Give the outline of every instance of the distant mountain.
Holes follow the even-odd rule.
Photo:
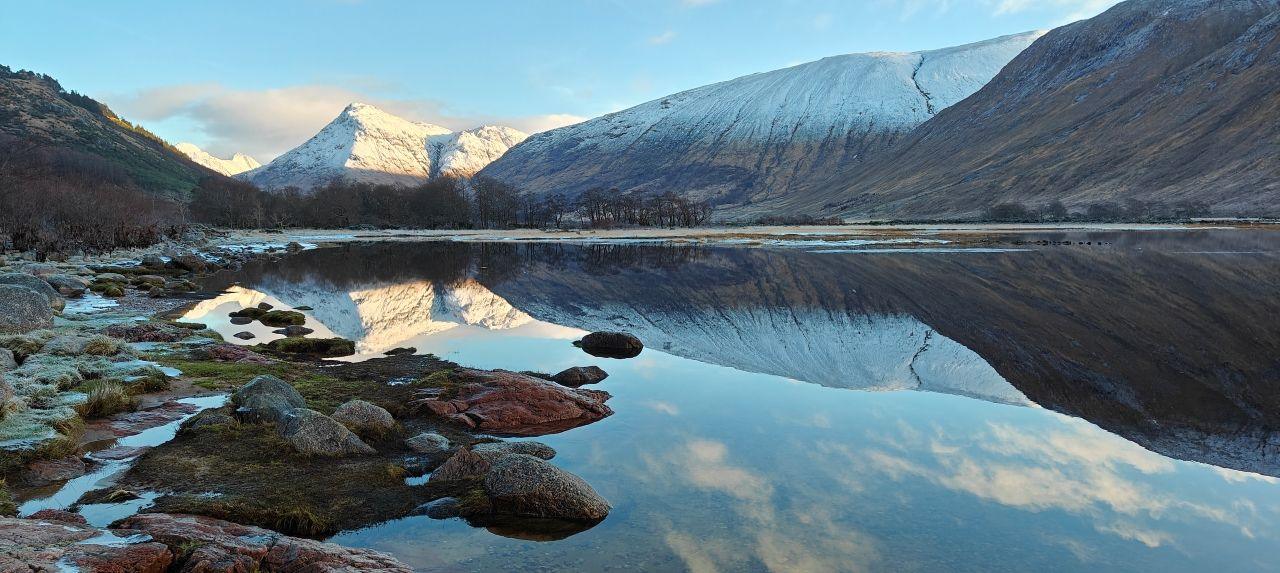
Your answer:
[[[1171,204],[1187,201],[1206,202],[1217,215],[1280,215],[1280,0],[1129,0],[1092,19],[1058,28],[1036,42],[972,97],[939,113],[892,149],[861,165],[844,166],[814,187],[808,209],[854,218],[953,218],[978,216],[986,206],[1001,202],[1018,202],[1034,208],[1057,199],[1069,207],[1134,200]]]
[[[214,174],[195,163],[153,134],[119,117],[106,106],[86,96],[65,89],[52,77],[25,71],[12,72],[8,67],[0,66],[0,134],[54,150],[85,154],[102,160],[104,164],[120,170],[137,186],[149,192],[177,198],[183,197],[203,178]]]
[[[489,126],[455,133],[444,127],[406,120],[367,104],[352,103],[311,139],[260,168],[244,173],[238,177],[266,189],[293,187],[308,189],[336,180],[396,185],[412,185],[440,175],[469,177],[517,143],[525,139],[528,135],[508,127]]]
[[[762,202],[780,208],[792,200],[799,185],[839,166],[860,164],[863,157],[893,144],[910,130],[979,89],[1041,33],[1026,33],[953,48],[917,53],[875,53],[843,55],[690,90],[572,126],[535,135],[483,170],[483,174],[514,185],[525,192],[576,195],[592,188],[617,188],[623,191],[663,192],[668,191],[709,199],[719,206],[754,212]]]
[[[236,153],[229,159],[222,159],[214,156],[193,144],[184,142],[178,144],[174,147],[193,161],[207,168],[227,176],[231,176],[260,167],[262,165],[251,157],[241,153]]]

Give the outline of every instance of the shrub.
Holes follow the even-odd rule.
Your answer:
[[[78,411],[82,417],[88,419],[103,418],[117,413],[136,410],[138,403],[137,399],[122,385],[116,382],[107,381],[95,384],[89,389],[87,401],[78,407]]]

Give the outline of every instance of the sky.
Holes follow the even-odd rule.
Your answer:
[[[531,133],[573,123],[694,87],[845,53],[937,49],[1025,31],[1051,28],[1098,14],[1118,0],[514,0],[504,1],[286,0],[174,2],[170,0],[0,0],[0,64],[50,74],[68,88],[101,100],[123,116],[174,142],[190,141],[221,157],[242,151],[264,162],[308,139],[354,100],[370,103],[407,118],[459,129],[502,123]]]

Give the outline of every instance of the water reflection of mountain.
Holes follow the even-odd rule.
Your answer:
[[[1280,304],[1280,261],[1274,253],[1279,245],[1272,234],[1215,232],[1151,237],[1132,245],[1133,236],[1091,235],[1088,240],[1126,245],[1053,247],[1031,252],[995,254],[842,255],[744,249],[711,250],[675,268],[655,269],[639,265],[600,266],[600,254],[570,256],[575,250],[557,249],[554,258],[518,253],[520,271],[488,284],[496,293],[536,318],[589,329],[613,326],[644,331],[670,345],[669,351],[720,363],[744,359],[758,369],[822,383],[869,374],[866,356],[840,356],[846,342],[864,340],[857,317],[913,317],[941,336],[981,355],[1000,375],[1037,404],[1086,419],[1166,455],[1271,475],[1280,475],[1280,332],[1273,319]],[[907,337],[901,343],[910,350],[918,339]],[[507,263],[488,261],[485,266],[507,267]]]
[[[324,249],[286,260],[279,268],[250,267],[246,283],[314,284],[319,296],[368,290],[368,286],[427,281],[437,290],[475,279],[487,293],[536,319],[582,329],[622,328],[639,334],[647,343],[679,356],[836,387],[878,389],[921,388],[1016,404],[1030,401],[1088,420],[1163,454],[1273,475],[1280,471],[1280,334],[1272,321],[1280,295],[1280,266],[1274,254],[1258,254],[1277,245],[1268,233],[1213,233],[1163,238],[1095,235],[1113,245],[1052,247],[1030,252],[995,254],[850,255],[758,250],[550,244],[388,244]],[[387,323],[426,319],[419,312],[389,312]],[[360,308],[362,326],[375,313],[375,305]]]

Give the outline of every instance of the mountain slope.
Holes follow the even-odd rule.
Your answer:
[[[535,135],[486,168],[482,173],[532,193],[554,192],[574,195],[595,187],[657,192],[669,191],[709,198],[719,205],[738,205],[747,210],[762,201],[786,202],[798,182],[887,146],[931,116],[977,90],[1040,34],[1027,33],[949,49],[916,53],[874,53],[837,56],[776,71],[752,75],[679,93],[579,124]]]
[[[89,154],[124,172],[132,182],[149,192],[172,197],[183,197],[202,178],[214,174],[195,163],[151,133],[120,118],[104,105],[86,96],[64,90],[56,80],[47,76],[24,71],[14,72],[0,65],[0,133],[49,148]]]
[[[335,119],[309,140],[258,169],[244,173],[239,177],[267,189],[297,187],[305,190],[336,180],[394,185],[413,185],[439,175],[468,177],[527,136],[511,128],[491,126],[455,133],[436,125],[409,121],[366,104],[352,103]]]
[[[1072,207],[1134,199],[1167,203],[1198,201],[1208,203],[1216,214],[1280,214],[1280,74],[1280,2],[1273,0],[1130,0],[1094,18],[1054,30],[1026,50],[979,92],[924,124],[899,145],[862,166],[841,169],[814,187],[811,209],[849,217],[947,218],[976,216],[989,204],[1012,201],[1035,207],[1057,199]]]
[[[214,156],[193,144],[184,142],[174,145],[176,149],[198,164],[227,176],[231,176],[260,167],[262,165],[251,157],[238,152],[229,159],[222,159]]]

